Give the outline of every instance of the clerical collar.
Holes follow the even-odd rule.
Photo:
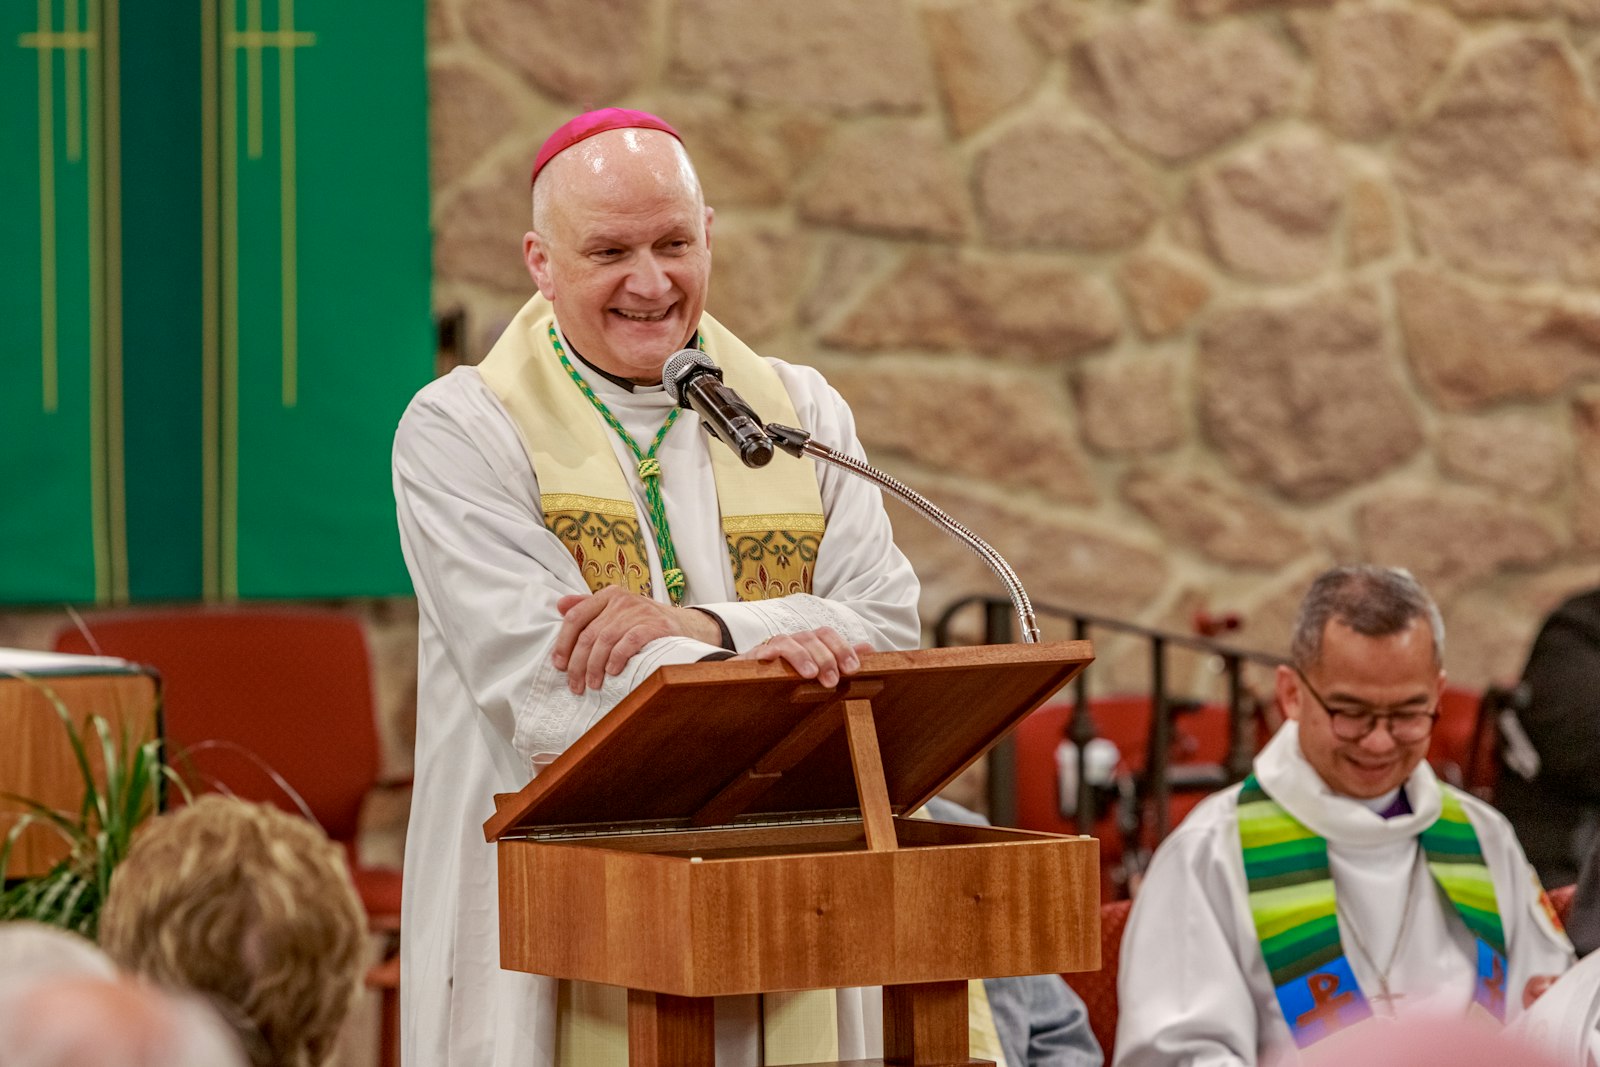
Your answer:
[[[1412,812],[1374,820],[1372,811],[1359,801],[1334,793],[1309,764],[1300,749],[1298,723],[1285,723],[1258,756],[1253,767],[1263,790],[1303,824],[1318,835],[1343,846],[1375,846],[1392,844],[1414,836],[1437,820],[1442,809],[1440,786],[1426,760],[1420,761],[1404,784],[1405,795]]]
[[[609,382],[630,393],[636,391],[638,384],[625,377],[613,374],[597,366],[584,357],[582,353],[575,348],[563,332],[562,337],[566,350],[570,353],[585,367]],[[697,330],[695,335],[691,338],[688,347],[699,347],[699,335]]]
[[[1360,801],[1367,808],[1384,819],[1388,819],[1411,813],[1412,809],[1403,784],[1377,797],[1364,799]]]

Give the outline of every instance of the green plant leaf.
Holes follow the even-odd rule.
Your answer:
[[[38,680],[19,675],[45,696],[62,726],[85,790],[76,814],[55,809],[32,798],[0,793],[25,809],[0,842],[0,879],[8,871],[17,842],[30,827],[45,826],[67,846],[68,855],[46,872],[0,889],[0,919],[30,918],[75,930],[92,938],[97,931],[98,917],[116,867],[127,853],[138,826],[159,809],[161,789],[170,784],[186,799],[192,798],[186,783],[164,760],[164,746],[159,739],[134,745],[126,724],[115,733],[105,717],[91,713],[80,725],[52,689]],[[88,753],[93,744],[104,775],[98,782]]]
[[[90,715],[85,725],[94,731],[99,743],[105,777],[105,785],[103,790],[96,788],[92,775],[86,782],[86,800],[93,798],[95,816],[100,826],[105,827],[112,819],[110,798],[120,792],[122,775],[121,762],[112,739],[109,723],[101,715]]]

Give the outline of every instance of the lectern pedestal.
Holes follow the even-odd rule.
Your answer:
[[[936,823],[908,817],[1093,659],[1087,642],[879,654],[867,656],[857,674],[832,688],[805,681],[784,666],[733,661],[670,667],[657,672],[521,792],[499,797],[485,832],[499,847],[502,965],[508,968],[629,988],[630,1055],[633,1067],[711,1067],[712,996],[882,984],[886,1065],[968,1065],[966,981],[973,978],[1093,969],[1099,965],[1097,845],[1093,840],[1000,828]]]

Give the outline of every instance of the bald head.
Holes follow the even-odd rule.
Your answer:
[[[39,980],[58,976],[81,975],[110,978],[116,975],[116,967],[100,948],[86,938],[63,929],[32,921],[9,921],[0,923],[0,982],[27,979]]]
[[[8,1067],[245,1067],[246,1061],[227,1025],[205,1004],[194,998],[164,991],[131,979],[111,979],[80,975],[53,979],[0,991],[0,1057]]]
[[[640,186],[652,184],[660,189],[692,197],[699,206],[705,206],[697,173],[681,141],[664,131],[644,128],[624,128],[596,134],[559,153],[540,172],[532,188],[532,223],[534,231],[548,236],[562,206],[576,200],[635,197]]]
[[[711,271],[711,210],[705,204],[698,178],[682,144],[672,134],[654,129],[625,126],[589,136],[551,158],[538,173],[533,186],[533,230],[524,235],[524,260],[538,289],[553,304],[561,335],[584,359],[608,373],[640,383],[659,383],[661,368],[670,355],[692,343],[703,312]]]

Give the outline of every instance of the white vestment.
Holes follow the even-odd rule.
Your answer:
[[[400,534],[420,611],[419,687],[414,796],[406,848],[402,932],[402,1062],[409,1067],[549,1067],[554,1053],[556,982],[499,968],[496,855],[481,832],[496,793],[516,792],[658,666],[699,660],[717,649],[692,639],[653,640],[599,690],[574,697],[549,658],[559,628],[558,597],[589,592],[569,551],[543,526],[538,487],[516,428],[474,368],[462,368],[420,390],[400,422],[393,453]],[[741,652],[776,634],[830,626],[850,641],[885,651],[918,646],[918,582],[895,544],[878,489],[851,474],[824,466],[817,470],[827,527],[815,565],[813,594],[737,603],[707,448],[721,448],[686,411],[661,444],[662,488],[674,546],[688,582],[683,602],[715,609]],[[860,456],[849,407],[815,370],[771,360],[803,424],[821,442]],[[588,382],[642,447],[646,449],[673,405],[659,386],[627,390],[589,371]],[[744,1001],[718,1005],[719,1064],[755,1063],[755,1013]],[[881,1054],[875,1004],[864,1015],[859,991],[840,991],[839,1029],[846,1058]],[[633,456],[609,433],[642,523],[648,511]],[[653,590],[665,600],[660,561],[649,543]]]
[[[1600,1062],[1600,952],[1592,952],[1565,974],[1511,1026],[1512,1033],[1546,1049],[1558,1062],[1585,1067]]]
[[[1158,849],[1132,909],[1122,943],[1115,1067],[1207,1067],[1294,1064],[1300,1059],[1276,998],[1249,909],[1236,810],[1237,786],[1200,803]],[[1344,949],[1358,983],[1379,1017],[1392,1010],[1373,996],[1381,991],[1378,977],[1404,934],[1387,979],[1398,1014],[1427,1011],[1464,1015],[1472,1001],[1476,978],[1475,941],[1428,871],[1416,838],[1440,814],[1440,784],[1424,760],[1404,785],[1414,812],[1385,820],[1362,802],[1333,793],[1306,761],[1300,750],[1297,723],[1286,723],[1255,761],[1255,774],[1267,793],[1305,826],[1327,839]],[[1468,795],[1461,798],[1491,874],[1507,945],[1507,1020],[1520,1014],[1523,988],[1531,976],[1563,973],[1573,962],[1572,948],[1542,909],[1537,881],[1507,821],[1496,810]],[[1375,961],[1354,944],[1352,928]]]

